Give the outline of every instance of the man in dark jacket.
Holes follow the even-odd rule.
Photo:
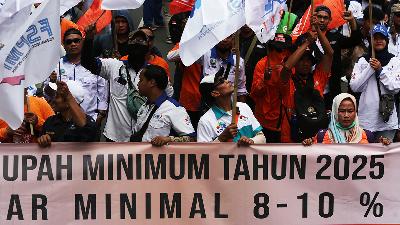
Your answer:
[[[95,56],[101,56],[104,58],[115,57],[119,58],[122,56],[128,55],[128,45],[129,33],[135,30],[132,19],[129,15],[129,10],[118,10],[120,11],[115,11],[113,19],[114,31],[116,35],[117,40],[114,42],[113,34],[108,33],[96,37],[94,41],[94,47],[93,51]],[[114,46],[115,43],[117,46]]]

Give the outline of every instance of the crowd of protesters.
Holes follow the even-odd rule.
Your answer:
[[[95,26],[91,25],[84,30],[73,24],[78,16],[73,9],[61,20],[63,48],[66,54],[60,60],[54,71],[33,96],[26,96],[25,116],[23,124],[16,130],[11,129],[4,120],[0,120],[0,143],[24,143],[35,142],[44,147],[50,146],[52,142],[91,142],[103,140],[110,142],[150,142],[157,147],[173,142],[235,142],[241,145],[272,143],[301,143],[307,146],[316,143],[369,143],[380,142],[386,145],[400,140],[399,124],[400,88],[400,5],[397,1],[374,0],[371,18],[366,1],[346,0],[342,17],[346,24],[334,29],[328,29],[333,17],[331,9],[323,5],[316,6],[310,20],[310,30],[294,40],[287,31],[293,29],[299,19],[286,28],[285,32],[278,31],[272,40],[264,44],[257,40],[253,31],[247,26],[240,28],[240,58],[234,46],[234,35],[227,37],[189,67],[180,62],[179,41],[191,12],[185,12],[173,15],[168,25],[170,36],[168,41],[174,44],[168,53],[162,53],[155,44],[154,30],[167,25],[162,15],[161,1],[146,0],[144,6],[144,25],[136,30],[128,11],[116,11],[112,22],[113,32],[96,33]],[[301,18],[307,8],[307,1],[293,1],[292,16]],[[236,62],[239,58],[237,97],[238,103],[234,109],[233,100]],[[170,71],[167,61],[175,63],[175,71]]]

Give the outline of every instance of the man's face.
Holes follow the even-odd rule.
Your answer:
[[[318,11],[316,15],[320,30],[322,31],[326,31],[330,22],[331,22],[331,17],[328,12],[324,11]]]
[[[232,95],[233,91],[234,93],[234,88],[231,82],[227,80],[225,80],[222,76],[217,82],[215,87],[213,93],[212,92],[213,97],[228,96]]]
[[[80,35],[76,34],[69,34],[71,35],[67,35],[64,40],[64,47],[66,51],[67,54],[72,54],[77,55],[75,54],[80,54],[82,49],[83,43],[82,38]]]
[[[295,70],[297,74],[305,76],[311,73],[312,67],[313,66],[312,61],[308,56],[304,55],[303,55],[299,61],[297,63],[295,67]]]
[[[116,17],[115,19],[115,23],[116,33],[119,34],[125,34],[129,33],[129,24],[127,20],[125,18],[121,17]]]
[[[53,103],[54,105],[54,110],[57,112],[63,112],[67,110],[68,108],[68,107],[66,103],[66,102],[63,97],[58,94],[57,93],[56,91],[56,95]]]
[[[146,69],[144,69],[140,72],[138,86],[138,90],[140,95],[143,96],[147,97],[148,95],[148,93],[151,87],[150,86],[150,82],[144,75],[144,73]]]

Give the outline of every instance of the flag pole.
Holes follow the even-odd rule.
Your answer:
[[[31,112],[30,107],[31,109],[30,104],[29,98],[24,92],[24,95],[26,99],[27,108],[27,112],[29,113]],[[28,124],[30,125],[30,132],[33,137],[34,134],[33,124],[32,123]]]
[[[290,4],[288,14],[288,18],[286,26],[286,34],[290,33],[289,32],[289,28],[291,16],[292,8],[293,0],[290,0]]]
[[[232,109],[232,119],[231,123],[237,123],[237,98],[239,74],[240,56],[240,46],[239,42],[240,28],[235,34],[235,44],[234,42],[236,58],[235,67],[235,72],[234,87],[234,91]]]
[[[311,16],[313,16],[314,12],[314,0],[311,0]]]
[[[372,50],[371,54],[372,58],[375,58],[374,41],[374,38],[372,32],[371,32],[373,28],[372,13],[372,0],[369,0],[369,16],[370,28],[371,46],[371,50]]]

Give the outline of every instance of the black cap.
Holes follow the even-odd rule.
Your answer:
[[[129,35],[129,39],[128,44],[132,44],[134,43],[134,39],[139,37],[140,38],[146,41],[147,43],[149,40],[149,39],[145,32],[141,30],[137,30],[135,31],[130,33]]]
[[[276,33],[274,39],[269,43],[275,48],[280,49],[284,49],[291,48],[292,43],[292,39],[290,35],[280,33]]]

